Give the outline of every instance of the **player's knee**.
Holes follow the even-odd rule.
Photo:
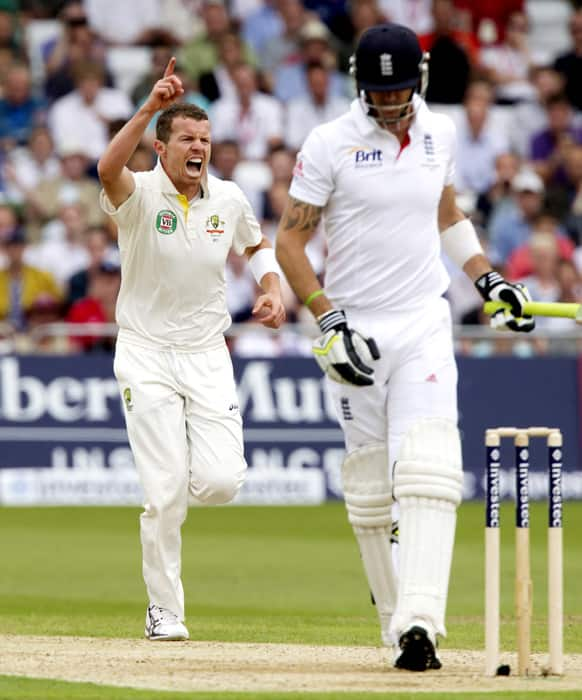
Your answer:
[[[376,443],[356,449],[348,454],[342,466],[342,479],[344,495],[349,520],[354,528],[373,528],[390,527],[391,523],[392,491],[392,486],[386,446],[384,443]]]
[[[429,498],[449,502],[456,506],[461,502],[463,481],[460,438],[455,422],[449,419],[433,418],[425,418],[418,421],[407,433],[401,447],[394,473],[394,495],[397,500],[409,497]]]
[[[246,465],[241,465],[239,468],[230,470],[216,470],[208,475],[203,486],[195,493],[196,497],[202,502],[207,505],[219,505],[228,503],[234,499],[243,484],[246,469]]]

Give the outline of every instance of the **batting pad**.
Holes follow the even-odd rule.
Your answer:
[[[383,644],[390,644],[389,629],[396,602],[397,586],[397,578],[393,563],[391,544],[392,506],[392,486],[386,444],[378,443],[360,448],[350,453],[346,458],[342,467],[343,490],[349,520],[352,525],[359,547],[364,568],[375,602],[380,621]]]
[[[400,578],[398,592],[398,603],[391,626],[394,642],[414,624],[421,624],[432,634],[447,634],[444,621],[456,522],[456,509],[461,500],[463,483],[460,440],[455,422],[446,419],[428,418],[418,422],[404,438],[394,477],[394,492],[400,507]]]

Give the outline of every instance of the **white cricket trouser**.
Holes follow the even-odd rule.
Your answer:
[[[420,311],[405,311],[382,316],[363,315],[346,309],[349,326],[376,340],[381,356],[373,365],[375,370],[375,385],[363,388],[340,384],[328,378],[327,383],[345,439],[347,452],[368,444],[382,442],[388,445],[389,462],[391,469],[398,456],[401,440],[406,433],[420,418],[431,417],[449,418],[457,422],[457,372],[453,349],[451,317],[448,302],[442,298],[437,298]]]
[[[438,297],[420,311],[405,311],[378,317],[346,311],[349,326],[376,340],[381,356],[374,364],[375,372],[375,385],[362,388],[339,384],[328,378],[327,386],[335,406],[344,435],[347,453],[363,446],[383,442],[388,446],[386,467],[394,475],[394,468],[404,436],[420,419],[438,417],[457,421],[457,374],[452,337],[452,326],[449,306],[446,300]],[[432,616],[435,630],[444,629],[444,606],[435,606]],[[443,524],[442,540],[450,540],[454,535],[454,522]],[[398,608],[399,619],[415,620],[415,611],[411,609],[402,610],[402,601]],[[442,589],[447,589],[449,572],[443,570]],[[399,506],[396,502],[393,508],[393,520],[398,518]],[[423,543],[413,543],[413,547],[423,547]]]
[[[186,517],[189,498],[198,503],[212,505],[227,503],[233,499],[243,482],[246,468],[243,450],[242,424],[229,352],[225,345],[215,350],[193,353],[139,346],[120,337],[116,348],[114,370],[121,391],[129,440],[144,494],[144,511],[140,517],[143,558],[143,574],[150,602],[170,610],[184,620],[184,596],[181,578],[181,526]]]

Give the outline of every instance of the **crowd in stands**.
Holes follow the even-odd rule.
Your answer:
[[[209,111],[213,138],[212,173],[236,181],[247,195],[267,236],[273,240],[291,180],[296,154],[310,129],[345,112],[356,95],[348,64],[360,33],[378,22],[397,21],[413,28],[431,57],[427,101],[434,110],[448,113],[458,126],[457,187],[459,204],[476,225],[490,260],[512,280],[523,280],[537,300],[582,302],[582,0],[113,0],[0,0],[0,337],[18,337],[22,350],[31,336],[44,350],[76,349],[89,352],[113,347],[114,338],[81,334],[57,338],[39,335],[38,327],[50,322],[113,324],[120,273],[115,224],[100,208],[96,163],[114,133],[143,101],[173,55],[186,89],[184,99]],[[249,332],[232,342],[240,354],[309,352],[309,340],[285,330],[272,338],[254,331],[251,311],[258,289],[245,262],[232,254],[227,267],[229,309],[236,324],[249,324]],[[452,279],[449,295],[456,324],[483,324],[479,297],[463,274],[449,265]],[[534,10],[549,1],[563,25],[554,28],[554,42],[531,42]],[[136,172],[154,167],[155,118],[129,164]],[[315,271],[324,276],[325,240],[320,232],[308,248]],[[286,285],[285,298],[289,320],[308,322],[308,315]],[[541,319],[540,329],[566,329],[562,320]]]

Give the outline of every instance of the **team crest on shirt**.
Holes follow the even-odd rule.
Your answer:
[[[218,214],[213,214],[207,218],[206,223],[206,231],[214,242],[220,239],[221,235],[224,234],[224,227],[225,223]]]
[[[372,149],[359,146],[354,146],[347,152],[354,157],[353,163],[355,168],[364,168],[383,167],[383,153],[381,149]]]
[[[160,210],[156,216],[156,230],[161,234],[167,235],[172,234],[176,231],[177,225],[177,217],[175,213],[170,210]]]
[[[431,134],[424,134],[423,141],[424,152],[425,156],[425,160],[422,164],[423,166],[433,168],[438,167],[438,163],[436,158],[434,141]]]

